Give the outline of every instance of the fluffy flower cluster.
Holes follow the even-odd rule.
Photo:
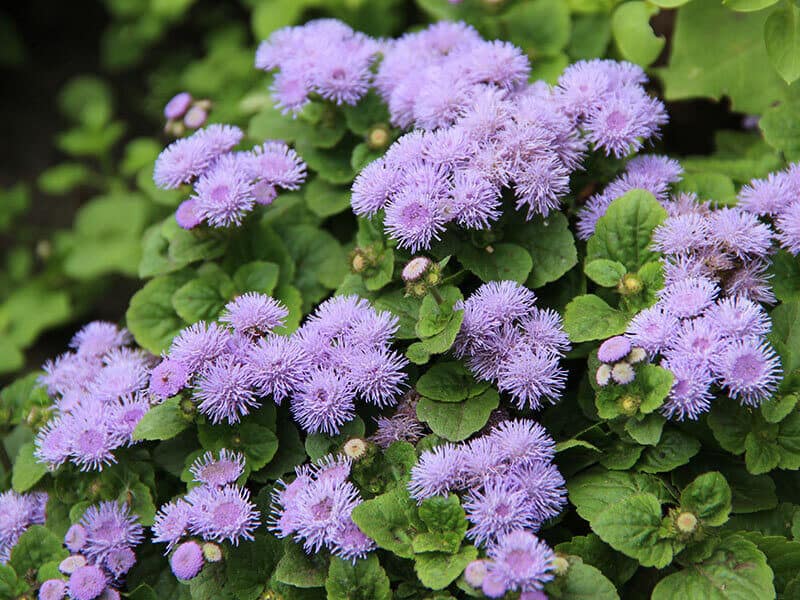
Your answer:
[[[665,254],[665,288],[659,292],[659,300],[655,305],[639,313],[630,323],[628,333],[634,343],[643,348],[653,357],[660,355],[662,365],[673,373],[675,380],[671,393],[662,410],[667,417],[695,419],[708,410],[713,397],[712,389],[717,386],[744,405],[756,406],[776,392],[781,376],[780,360],[766,338],[771,328],[770,318],[758,302],[775,301],[766,276],[773,231],[754,215],[737,207],[712,210],[707,203],[697,203],[693,197],[683,195],[668,204],[669,218],[653,233],[654,247]]]
[[[38,379],[54,400],[53,409],[54,415],[36,436],[36,458],[53,470],[68,460],[84,470],[102,470],[104,465],[115,462],[114,450],[134,443],[132,435],[137,424],[150,407],[149,395],[145,392],[153,359],[149,354],[129,348],[130,335],[109,322],[92,322],[79,331],[71,341],[72,350],[43,365],[45,373]]]
[[[536,296],[531,290],[513,281],[485,283],[466,300],[459,302],[455,307],[464,311],[462,326],[454,345],[456,356],[467,359],[467,365],[477,378],[496,382],[499,390],[507,392],[520,408],[538,409],[546,402],[554,402],[564,387],[567,374],[558,362],[570,348],[569,340],[562,327],[561,319],[556,311],[535,307]]]
[[[273,511],[271,529],[280,538],[293,536],[296,541],[302,542],[306,553],[317,553],[324,547],[335,555],[354,562],[375,548],[375,543],[356,526],[351,517],[352,510],[363,501],[358,490],[348,479],[352,464],[348,458],[329,456],[316,464],[295,467],[296,478],[290,483],[279,480],[273,493]]]
[[[337,434],[341,425],[355,417],[355,402],[358,398],[381,407],[395,404],[404,387],[406,359],[389,347],[398,326],[397,318],[386,312],[376,312],[367,301],[354,296],[334,297],[321,304],[300,329],[289,337],[271,332],[281,325],[288,312],[282,305],[268,296],[251,293],[235,299],[228,304],[221,320],[233,329],[200,322],[184,330],[174,340],[167,357],[153,371],[150,388],[159,397],[172,396],[194,381],[193,395],[198,404],[198,410],[214,423],[223,421],[234,423],[269,396],[279,405],[288,396],[294,417],[305,431]]]
[[[474,587],[481,588],[484,594],[491,598],[502,598],[509,591],[521,591],[520,600],[545,600],[546,596],[541,591],[544,584],[553,579],[554,563],[555,555],[550,548],[529,531],[518,530],[502,535],[496,544],[492,545],[487,552],[487,559],[476,560],[469,564],[465,571],[465,580]]]
[[[597,355],[600,365],[596,372],[597,385],[606,386],[612,381],[617,384],[626,385],[635,379],[635,372],[633,366],[647,358],[647,353],[643,348],[633,347],[629,339],[624,336],[616,336],[607,340],[599,347]]]
[[[238,226],[256,204],[270,205],[277,196],[277,188],[296,190],[306,177],[306,165],[296,152],[280,141],[267,141],[247,151],[232,152],[244,135],[237,126],[213,124],[167,146],[157,158],[154,170],[154,181],[161,189],[177,189],[183,184],[193,184],[194,194],[179,206],[176,212],[176,220],[182,228],[191,229],[205,222],[212,227]]]
[[[0,494],[0,565],[7,563],[10,557],[11,551],[21,536],[31,525],[44,524],[45,520],[45,509],[48,498],[47,493],[39,492],[24,494],[19,494],[10,490]]]
[[[415,392],[410,392],[397,407],[393,415],[375,417],[377,427],[375,432],[370,439],[382,449],[388,449],[394,442],[403,441],[414,444],[425,435],[426,429],[423,423],[418,420],[416,412],[417,401],[418,397]]]
[[[105,600],[120,600],[120,594],[117,590],[123,582],[125,576],[136,563],[135,547],[143,540],[143,529],[136,516],[131,514],[127,506],[122,506],[114,502],[102,502],[87,509],[80,521],[68,529],[63,543],[72,554],[60,563],[59,569],[68,579],[51,579],[43,583],[38,598],[46,600],[61,600],[66,596],[72,600],[94,600],[101,597]]]
[[[679,181],[683,172],[682,168],[677,161],[664,156],[654,155],[642,155],[633,158],[627,163],[625,171],[606,186],[603,191],[590,197],[578,213],[577,232],[579,239],[587,240],[594,233],[597,222],[605,213],[611,203],[617,198],[634,189],[643,189],[649,191],[664,204],[668,198],[669,186]]]
[[[259,525],[259,512],[250,498],[250,491],[235,483],[244,474],[245,460],[242,454],[222,449],[216,457],[210,452],[197,459],[189,469],[198,485],[193,488],[183,497],[163,505],[158,512],[152,529],[154,542],[167,543],[167,552],[187,538],[193,536],[208,542],[222,542],[226,540],[236,546],[242,540],[253,540],[253,533]],[[204,563],[203,553],[199,544],[192,540],[187,540],[176,549],[170,560],[174,574],[181,579],[190,579],[198,574]]]
[[[412,497],[420,501],[436,495],[445,495],[452,490],[463,492],[463,507],[472,526],[466,535],[478,545],[491,546],[505,534],[516,530],[537,531],[544,522],[559,515],[566,502],[565,482],[553,461],[555,450],[554,441],[540,425],[530,420],[507,420],[494,427],[488,434],[476,438],[464,445],[444,444],[422,454],[417,465],[413,468],[409,488]]]
[[[777,232],[776,238],[782,247],[796,256],[800,251],[800,163],[794,163],[785,170],[777,173],[770,174],[767,178],[754,180],[750,184],[743,187],[740,192],[738,205],[746,211],[759,216],[771,219]]]
[[[540,82],[527,85],[528,63],[520,51],[507,43],[482,41],[473,30],[463,25],[440,23],[424,31],[404,37],[387,54],[376,79],[380,90],[387,99],[395,122],[402,125],[414,124],[429,131],[417,130],[400,138],[383,157],[366,166],[353,185],[352,206],[356,214],[370,216],[384,209],[384,227],[400,246],[415,251],[428,248],[451,223],[465,229],[486,229],[501,216],[503,188],[513,188],[517,210],[525,210],[527,219],[539,214],[546,217],[569,191],[569,174],[580,166],[588,144],[619,157],[639,149],[645,139],[655,136],[666,118],[663,106],[643,92],[644,73],[634,65],[609,61],[581,62],[567,69],[555,88]],[[438,55],[443,64],[432,63],[428,54]],[[424,78],[429,71],[433,80]]]
[[[266,71],[278,70],[273,83],[272,92],[279,108],[286,112],[298,113],[309,102],[312,93],[337,104],[355,105],[369,89],[372,81],[372,65],[380,48],[379,42],[359,32],[355,32],[348,26],[340,21],[332,19],[321,19],[311,21],[302,26],[283,28],[273,33],[268,40],[262,42],[256,51],[255,66]]]

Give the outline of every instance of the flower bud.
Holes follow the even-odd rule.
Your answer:
[[[635,372],[632,366],[626,362],[619,362],[614,365],[611,371],[611,378],[617,383],[621,385],[626,385],[632,382],[635,378]]]
[[[74,554],[62,560],[58,567],[61,572],[68,575],[87,564],[86,558],[81,554]]]
[[[464,578],[469,585],[475,588],[480,588],[487,573],[487,561],[479,559],[473,561],[468,564],[464,572]]]
[[[609,384],[611,376],[611,366],[607,364],[601,364],[598,368],[596,374],[596,381],[599,386],[603,387]]]
[[[218,562],[222,560],[222,552],[220,546],[214,543],[210,542],[206,542],[202,544],[202,549],[203,555],[206,561],[210,563],[214,563]]]
[[[557,554],[553,559],[552,563],[554,572],[558,576],[562,576],[566,574],[569,569],[570,564],[568,560],[563,556]]]
[[[371,127],[367,135],[367,143],[369,148],[373,150],[380,150],[386,148],[389,144],[391,140],[389,129],[385,125],[381,124]]]
[[[618,399],[618,406],[621,412],[626,415],[629,416],[635,415],[641,404],[641,400],[638,396],[627,394]]]
[[[429,258],[423,256],[419,256],[410,260],[403,269],[402,274],[402,279],[407,282],[413,282],[419,280],[426,272],[432,264]]]
[[[189,398],[182,398],[180,402],[180,407],[181,411],[185,416],[190,418],[194,416],[196,412],[196,407],[193,401]]]
[[[354,460],[358,460],[364,457],[368,449],[368,443],[362,438],[357,437],[349,439],[344,445],[343,450],[345,455]]]
[[[205,124],[208,117],[207,111],[199,106],[195,105],[184,115],[183,122],[185,126],[191,129],[196,129],[201,127]]]
[[[636,364],[646,359],[647,355],[646,351],[640,347],[634,347],[629,354],[626,360],[630,364]]]
[[[193,100],[191,95],[187,92],[180,92],[171,98],[164,107],[164,115],[166,119],[171,120],[179,119],[184,116],[189,109]]]
[[[697,529],[698,523],[697,517],[692,512],[680,512],[675,519],[675,525],[678,530],[679,531],[684,534],[691,534]]]
[[[618,285],[617,290],[621,295],[634,295],[640,293],[644,286],[642,281],[638,274],[626,273]]]

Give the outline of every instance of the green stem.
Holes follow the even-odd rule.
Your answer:
[[[431,287],[429,291],[436,301],[438,305],[442,305],[444,301],[442,297],[436,289],[437,288]]]

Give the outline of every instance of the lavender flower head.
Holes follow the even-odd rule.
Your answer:
[[[221,321],[231,326],[235,332],[252,335],[263,335],[283,325],[288,314],[288,309],[280,302],[266,295],[254,292],[249,292],[235,298],[226,305]]]
[[[491,598],[500,598],[508,591],[528,592],[541,590],[544,584],[553,579],[553,564],[554,554],[550,548],[533,534],[526,531],[513,531],[503,536],[498,543],[490,548],[487,554],[490,561],[487,566],[488,573],[484,579],[482,586],[484,593]]]
[[[46,493],[37,493],[19,494],[10,490],[0,494],[0,564],[6,564],[10,557],[11,551],[24,532],[32,525],[45,524],[45,507],[48,497]]]
[[[198,575],[204,564],[203,552],[199,544],[194,541],[188,541],[178,546],[170,558],[170,566],[173,573],[177,578],[184,580],[188,580],[192,579]]]
[[[211,452],[207,452],[195,461],[189,469],[195,480],[202,484],[214,487],[221,487],[227,484],[234,483],[244,472],[245,459],[243,454],[222,449],[219,453],[219,457],[215,458]]]

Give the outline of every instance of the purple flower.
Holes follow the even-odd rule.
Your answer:
[[[233,225],[241,225],[244,215],[253,209],[255,201],[253,193],[253,185],[241,166],[240,160],[232,155],[224,155],[199,179],[195,186],[196,212],[213,227],[225,227]]]
[[[500,391],[508,392],[520,409],[527,408],[538,410],[542,405],[545,399],[553,404],[566,385],[566,373],[559,365],[559,356],[544,352],[528,351],[521,345],[510,360],[501,365],[497,375],[497,386]]]
[[[330,369],[317,369],[310,374],[308,379],[301,384],[292,398],[291,407],[292,414],[300,426],[308,433],[314,433],[323,432],[329,435],[336,435],[343,424],[353,419],[355,414],[354,409],[355,392],[346,379]]]
[[[796,256],[800,251],[800,201],[796,201],[789,205],[779,216],[775,224],[778,231],[777,238],[781,246]]]
[[[298,523],[296,539],[303,540],[306,552],[318,552],[324,546],[331,543],[336,539],[340,528],[349,521],[353,509],[360,501],[358,490],[349,482],[339,482],[332,480],[319,480],[313,485],[308,487],[296,500],[295,509],[298,514]]]
[[[190,108],[183,117],[183,122],[185,126],[191,129],[196,129],[203,126],[206,122],[208,118],[208,111],[203,106],[195,105]]]
[[[63,600],[67,592],[67,582],[60,579],[49,579],[42,583],[41,587],[40,587],[38,596],[39,600]]]
[[[411,496],[419,501],[438,495],[446,495],[450,489],[458,487],[462,468],[462,456],[458,448],[451,444],[447,443],[424,452],[420,455],[417,465],[411,470],[411,479],[408,486]]]
[[[219,457],[215,458],[211,452],[207,452],[193,463],[189,470],[197,482],[214,487],[221,487],[227,484],[234,483],[244,472],[245,459],[243,454],[223,449],[219,453]]]
[[[123,547],[109,551],[103,559],[103,565],[117,580],[129,572],[136,562],[136,556],[132,549],[128,547]]]
[[[162,399],[177,395],[187,384],[190,376],[190,372],[183,363],[177,360],[166,357],[164,357],[160,363],[151,371],[149,389],[150,393],[156,397]]]
[[[680,324],[678,318],[657,304],[638,313],[631,321],[628,326],[628,334],[634,346],[642,347],[649,353],[654,354],[659,352],[670,344]]]
[[[501,452],[505,460],[515,465],[525,465],[533,462],[548,461],[552,460],[555,454],[555,442],[541,425],[529,419],[517,419],[504,421],[495,427],[488,436],[491,442]]]
[[[103,358],[103,368],[96,372],[95,376],[87,388],[93,398],[108,402],[126,396],[133,394],[145,387],[149,379],[149,372],[150,358],[142,352],[125,348],[110,350]]]
[[[257,407],[260,403],[253,390],[253,376],[249,367],[241,363],[232,355],[223,354],[207,364],[198,379],[194,391],[194,397],[199,401],[198,408],[199,412],[207,416],[214,425],[224,421],[230,424],[238,423],[242,416],[249,414],[250,409]]]
[[[678,354],[686,356],[701,364],[707,364],[713,356],[719,353],[725,345],[713,317],[705,316],[691,320],[683,321],[671,345],[670,356]]]
[[[363,349],[347,353],[347,358],[350,380],[357,394],[366,401],[379,407],[383,407],[395,404],[401,392],[407,377],[403,370],[408,363],[407,359],[395,352],[384,349]]]
[[[351,205],[355,214],[368,217],[374,215],[386,205],[398,185],[399,174],[397,170],[389,166],[382,157],[365,166],[355,180],[352,187]]]
[[[38,382],[46,387],[49,395],[64,394],[75,389],[86,389],[96,374],[101,363],[97,359],[70,353],[65,353],[52,360],[48,360],[43,367],[45,374],[39,377]]]
[[[251,375],[252,384],[257,393],[262,396],[272,395],[274,401],[278,404],[303,382],[311,365],[308,357],[300,348],[296,341],[285,336],[271,335],[259,339],[249,352],[245,360],[249,368]]]
[[[191,506],[183,500],[177,500],[177,501],[166,504],[161,507],[156,515],[152,529],[154,542],[167,543],[167,552],[178,543],[188,530]]]
[[[470,169],[455,171],[450,207],[458,224],[463,227],[470,229],[488,229],[491,223],[497,220],[500,215],[500,191],[495,185],[475,171]]]
[[[69,433],[62,418],[56,417],[48,421],[45,426],[41,428],[36,437],[35,442],[36,449],[35,454],[38,461],[47,464],[51,470],[56,468],[65,462],[70,457],[70,442]]]
[[[335,555],[343,559],[355,563],[357,559],[365,558],[367,554],[376,548],[375,542],[360,530],[354,522],[350,519],[346,519],[333,533],[330,540],[331,552]]]
[[[220,488],[204,486],[193,488],[186,498],[191,507],[189,514],[189,531],[207,540],[220,542],[226,539],[236,546],[241,539],[253,540],[253,531],[259,526],[259,514],[255,506],[250,500],[250,491],[231,484]]]
[[[496,544],[490,547],[487,554],[491,561],[488,566],[489,572],[484,580],[483,591],[490,597],[501,597],[507,591],[530,591],[541,590],[544,584],[553,579],[553,564],[554,555],[551,549],[533,534],[526,531],[514,531],[501,537]],[[487,586],[493,592],[493,583],[504,590],[500,593],[487,593]]]
[[[80,552],[85,546],[87,539],[86,529],[81,524],[73,524],[66,533],[64,539],[64,545],[72,552]]]
[[[285,143],[278,141],[269,141],[255,147],[245,154],[242,163],[242,167],[250,178],[261,180],[271,186],[278,186],[286,189],[295,190],[306,180],[306,164],[293,149],[289,148]]]
[[[653,247],[658,251],[669,254],[681,254],[699,250],[711,243],[709,221],[705,216],[695,213],[672,216],[665,220],[653,233]]]
[[[182,184],[190,182],[206,171],[214,157],[210,152],[204,141],[195,134],[187,138],[179,139],[165,148],[156,159],[153,178],[157,186],[163,189],[177,189]]]
[[[370,44],[361,49],[352,48],[350,52],[331,52],[323,54],[312,67],[311,77],[314,82],[314,88],[320,96],[337,104],[344,104],[355,105],[368,91],[371,78],[371,72],[370,67],[373,60],[373,48]]]
[[[763,336],[769,333],[771,329],[771,321],[765,310],[758,304],[746,298],[736,296],[718,300],[707,312],[709,322],[721,336],[739,339],[748,336]]]
[[[760,222],[756,216],[740,209],[724,207],[713,212],[710,218],[709,228],[711,239],[727,251],[741,258],[756,257],[765,257],[769,252],[773,233],[768,226]]]
[[[739,193],[737,206],[746,211],[761,216],[779,216],[794,200],[792,187],[786,172],[770,173],[766,179],[755,179],[742,187]]]
[[[605,69],[600,68],[599,61],[589,61],[581,60],[567,67],[559,78],[557,90],[559,101],[567,114],[576,119],[582,119],[594,112],[599,108],[609,89],[611,82]]]
[[[776,298],[769,281],[772,275],[768,273],[769,262],[754,259],[730,274],[725,284],[725,292],[730,296],[740,295],[753,301],[773,304],[777,302]]]
[[[228,324],[237,332],[253,335],[262,335],[270,332],[276,328],[283,325],[288,314],[288,309],[280,302],[266,295],[255,292],[248,292],[237,297],[226,305],[220,321]]]
[[[552,462],[539,461],[519,466],[514,468],[510,475],[514,484],[526,493],[528,505],[532,508],[537,519],[540,523],[559,515],[566,504],[566,492],[565,481],[558,469]]]
[[[75,334],[70,342],[70,347],[74,349],[79,357],[101,357],[112,350],[120,348],[131,342],[130,334],[124,329],[119,329],[115,324],[101,321],[95,321],[86,325]]]
[[[773,395],[777,388],[782,374],[780,360],[771,346],[758,338],[751,338],[733,341],[717,356],[712,357],[712,369],[720,384],[727,389],[730,396],[745,405],[756,406]]]
[[[109,425],[110,431],[117,439],[117,443],[121,445],[131,445],[135,443],[133,437],[134,430],[141,420],[151,407],[146,394],[142,393],[137,394],[124,397],[112,403],[109,409]]]
[[[173,573],[177,578],[184,580],[190,580],[197,576],[204,565],[204,559],[202,550],[199,544],[194,541],[187,541],[178,546],[170,558],[170,566]]]
[[[381,416],[375,419],[377,429],[370,439],[382,449],[386,449],[397,441],[406,441],[413,444],[423,437],[425,429],[416,416],[416,409],[415,404],[407,401],[399,405],[394,415],[390,417]]]
[[[613,363],[622,359],[630,353],[631,349],[630,340],[623,336],[615,336],[604,341],[599,348],[597,356],[599,361],[605,363]]]
[[[708,411],[713,397],[711,390],[714,378],[706,364],[689,356],[678,355],[661,362],[662,367],[672,372],[674,379],[669,395],[660,410],[666,418],[681,420],[687,419],[696,420],[700,415]]]
[[[235,126],[223,124],[212,124],[203,129],[196,132],[192,137],[201,140],[204,146],[211,155],[216,158],[232,150],[243,139],[243,133],[241,129]]]
[[[307,76],[300,74],[288,74],[285,72],[280,72],[274,78],[271,90],[277,108],[279,108],[283,114],[291,113],[298,114],[309,101],[309,84],[307,80]]]
[[[624,157],[632,151],[638,151],[646,140],[657,135],[660,126],[667,122],[665,108],[661,102],[648,96],[641,88],[626,86],[603,100],[601,104],[591,112],[586,121],[587,138],[598,148],[604,150],[607,156]]]
[[[0,494],[0,564],[5,564],[8,560],[12,550],[23,533],[27,530],[30,525],[45,523],[45,516],[42,504],[47,502],[47,494],[40,493],[22,494],[9,490]]]
[[[472,524],[466,535],[478,545],[486,545],[492,542],[497,538],[514,530],[532,528],[537,525],[537,519],[531,505],[528,504],[526,494],[516,487],[504,485],[498,481],[487,482],[481,491],[473,491],[465,498],[464,507],[468,519]]]
[[[384,223],[387,231],[393,239],[397,239],[399,247],[409,249],[412,253],[429,248],[432,241],[439,240],[447,219],[441,203],[437,198],[422,193],[417,189],[412,188],[398,194],[395,198],[393,203],[386,208]]]
[[[164,108],[164,116],[168,119],[180,119],[186,112],[189,108],[192,102],[192,96],[187,92],[180,92],[168,101]]]
[[[67,557],[59,563],[59,571],[64,574],[68,575],[74,572],[75,570],[88,564],[86,557],[81,554],[75,554]]]
[[[699,277],[686,279],[671,284],[658,293],[662,304],[666,311],[680,318],[687,318],[697,316],[712,304],[719,293],[719,288],[715,283],[706,278]]]
[[[223,354],[226,350],[230,336],[230,332],[214,323],[207,324],[202,320],[182,330],[173,340],[169,352],[170,359],[180,362],[193,374],[199,371],[208,362]]]
[[[86,532],[86,544],[82,551],[88,557],[97,561],[102,561],[113,551],[138,545],[143,540],[143,529],[136,516],[131,514],[126,504],[122,506],[114,502],[109,501],[90,506],[85,512],[80,521]]]
[[[526,219],[531,219],[536,213],[545,217],[553,210],[559,207],[561,198],[569,192],[569,172],[563,165],[558,157],[553,155],[537,156],[526,162],[524,169],[517,175],[515,186],[516,198],[516,207],[518,211],[524,206],[528,207]]]
[[[95,600],[102,594],[109,582],[107,577],[103,570],[97,565],[87,565],[76,570],[70,577],[68,587],[70,597],[74,600]]]
[[[526,343],[535,350],[539,350],[556,354],[564,354],[571,349],[569,338],[563,328],[563,322],[561,316],[554,310],[534,307],[529,314],[521,318],[520,323],[523,333],[523,338]]]
[[[71,459],[82,471],[93,470],[101,471],[104,465],[117,462],[113,450],[119,445],[116,437],[111,430],[108,411],[99,403],[80,405],[79,409],[65,417],[61,423],[65,430],[64,434]]]
[[[195,198],[191,198],[184,201],[177,207],[175,215],[176,221],[180,227],[187,230],[192,229],[201,224],[204,220],[204,216],[200,213],[198,200]]]

